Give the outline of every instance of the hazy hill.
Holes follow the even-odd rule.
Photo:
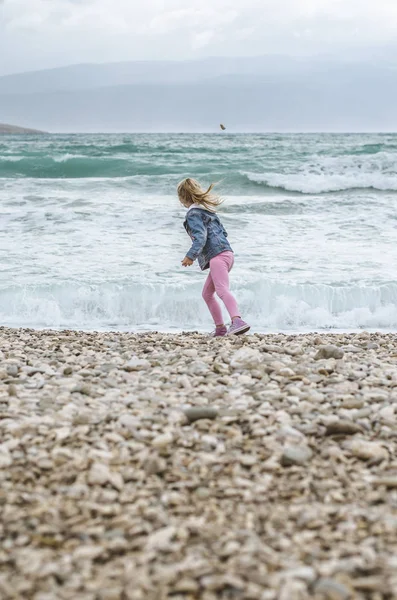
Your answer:
[[[31,93],[66,90],[90,89],[100,87],[141,84],[168,84],[197,83],[229,75],[240,75],[254,78],[258,76],[271,76],[275,74],[288,77],[294,74],[297,70],[304,71],[312,65],[306,61],[287,57],[275,56],[265,57],[235,58],[229,58],[217,57],[193,61],[142,61],[99,64],[81,64],[52,69],[17,74],[0,77],[0,94],[8,94]]]
[[[43,133],[45,132],[33,129],[19,127],[7,124],[0,123],[0,134],[28,134]]]
[[[216,131],[220,122],[225,122],[229,131],[336,131],[397,130],[397,81],[394,63],[385,61],[349,62],[334,61],[321,57],[314,60],[272,56],[251,58],[216,58],[186,62],[140,62],[97,65],[79,65],[44,71],[0,77],[0,118],[8,122],[29,123],[46,130],[66,132],[81,131]]]

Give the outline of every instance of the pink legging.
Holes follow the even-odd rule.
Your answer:
[[[210,260],[210,271],[203,288],[202,296],[205,301],[214,320],[216,326],[223,324],[222,311],[215,297],[215,292],[223,302],[231,318],[239,315],[238,307],[236,301],[231,293],[229,289],[229,275],[234,263],[234,256],[232,251],[224,251]]]

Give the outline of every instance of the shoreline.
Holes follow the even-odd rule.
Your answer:
[[[397,336],[392,332],[260,334],[215,339],[196,333],[175,333],[16,329],[0,327],[0,503],[2,510],[0,597],[7,599],[133,600],[242,598],[251,600],[306,599],[374,600],[397,597],[397,420]]]
[[[71,332],[101,334],[112,334],[149,335],[153,334],[174,336],[192,334],[210,337],[214,325],[197,329],[178,329],[174,328],[154,329],[139,328],[135,329],[127,328],[83,328],[60,326],[61,327],[45,326],[40,327],[34,326],[16,326],[7,324],[5,325],[0,325],[0,331],[3,329],[15,331],[32,331],[54,333]],[[256,330],[255,327],[251,327],[250,331],[244,335],[249,337],[254,335],[265,336],[293,336],[295,337],[317,335],[330,336],[370,334],[371,335],[381,335],[397,334],[397,328],[386,328],[382,329],[376,328],[320,329],[322,328],[301,330],[299,329],[274,329],[262,331]]]

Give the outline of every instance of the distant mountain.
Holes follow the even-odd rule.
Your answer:
[[[0,123],[0,134],[34,134],[45,133],[45,132],[33,129],[19,127],[11,125]]]
[[[197,83],[233,74],[255,77],[259,75],[286,74],[293,74],[296,69],[305,69],[307,61],[279,56],[262,56],[264,57],[237,58],[217,57],[191,61],[143,61],[97,64],[81,64],[52,69],[9,75],[0,77],[0,94],[38,93],[43,92],[80,90],[121,85]]]
[[[182,62],[160,61],[117,63],[98,65],[78,65],[43,71],[0,77],[0,118],[9,122],[32,123],[42,129],[61,132],[196,131],[218,131],[221,121],[227,126],[227,133],[245,131],[397,131],[397,82],[395,62],[386,60],[344,61],[320,57],[313,59],[276,56],[247,58],[211,58],[203,60]]]

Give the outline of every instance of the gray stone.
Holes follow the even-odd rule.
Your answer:
[[[13,363],[9,364],[8,364],[6,368],[8,376],[12,377],[16,377],[18,375],[19,369],[17,364]]]
[[[215,419],[218,415],[218,410],[214,408],[210,407],[206,407],[191,407],[184,410],[184,413],[189,423],[192,423],[198,420],[203,419]]]
[[[343,420],[341,419],[327,424],[326,429],[326,434],[329,435],[338,435],[336,434],[347,435],[354,434],[360,432],[362,432],[362,428],[358,424],[348,420]]]
[[[140,359],[137,357],[132,357],[128,362],[124,364],[122,368],[126,371],[129,372],[144,370],[148,369],[151,366],[149,361],[145,359]]]
[[[334,358],[335,359],[341,359],[344,355],[344,351],[340,348],[336,346],[332,345],[324,345],[319,348],[317,353],[314,358],[317,360]]]
[[[321,578],[316,584],[314,588],[315,593],[322,599],[327,600],[349,600],[352,596],[351,591],[343,584],[333,579]]]
[[[86,383],[80,383],[73,388],[72,392],[75,393],[79,393],[83,395],[91,396],[92,394],[92,389],[90,385]]]
[[[303,446],[295,446],[289,445],[284,447],[283,452],[281,458],[281,464],[284,466],[298,465],[302,465],[308,462],[313,457],[313,453],[309,447]]]

